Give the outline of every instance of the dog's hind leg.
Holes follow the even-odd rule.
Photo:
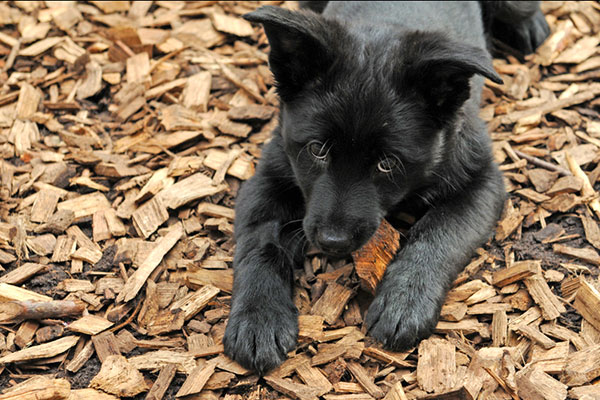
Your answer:
[[[531,54],[543,42],[550,33],[550,29],[540,9],[540,1],[480,1],[484,21],[493,37],[505,43],[524,54]]]
[[[328,3],[328,1],[309,0],[307,1],[299,1],[300,8],[307,9],[309,9],[315,12],[320,13],[324,10]]]

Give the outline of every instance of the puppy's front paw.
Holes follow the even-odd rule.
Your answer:
[[[408,291],[404,291],[400,288],[384,287],[380,288],[368,310],[365,322],[371,336],[381,342],[385,348],[398,351],[405,350],[416,346],[419,341],[431,335],[437,323],[439,316],[438,297],[431,293],[419,293]]]
[[[298,325],[297,310],[290,301],[289,304],[278,304],[261,307],[255,305],[247,308],[239,308],[243,311],[233,311],[230,315],[223,341],[225,353],[246,368],[256,371],[261,376],[284,361],[287,353],[295,347],[298,333]]]

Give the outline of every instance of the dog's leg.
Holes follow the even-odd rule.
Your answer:
[[[302,196],[290,176],[291,170],[285,168],[285,156],[278,144],[278,138],[274,138],[263,150],[263,156],[256,175],[243,186],[237,199],[235,228],[236,234],[236,250],[234,260],[234,284],[232,306],[223,342],[226,354],[245,367],[262,374],[284,361],[287,353],[295,346],[298,332],[297,311],[292,299],[293,291],[293,265],[301,254],[304,239],[301,223],[302,215],[293,215],[291,210],[303,212]]]
[[[322,13],[328,3],[328,1],[299,1],[299,4],[300,8],[305,9],[309,9],[313,11],[318,13]]]
[[[491,19],[491,30],[492,36],[504,42],[525,54],[533,53],[538,46],[543,42],[550,33],[550,29],[539,7],[540,1],[480,1],[485,19]]]
[[[402,350],[415,346],[420,340],[429,336],[435,327],[447,292],[452,283],[478,247],[486,241],[501,211],[505,195],[501,176],[496,167],[490,165],[468,190],[431,208],[410,230],[408,243],[388,267],[367,314],[366,323],[371,335],[383,343],[386,348]]]

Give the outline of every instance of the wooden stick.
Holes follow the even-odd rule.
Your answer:
[[[135,54],[131,49],[130,47],[120,40],[116,40],[115,43],[130,57],[136,56],[135,55]]]
[[[55,301],[45,302],[23,301],[10,301],[12,302],[0,303],[0,323],[13,323],[25,320],[39,320],[81,315],[85,308],[85,304],[81,302],[71,301]]]
[[[131,315],[122,323],[114,327],[109,330],[111,332],[115,332],[128,325],[132,322],[139,312],[142,306],[143,302],[144,301],[139,301],[136,307]]]
[[[485,366],[481,366],[509,395],[515,400],[519,400],[519,398],[516,394],[506,383],[506,382],[491,369]]]
[[[533,164],[540,167],[553,171],[559,172],[560,175],[564,176],[568,176],[573,175],[571,172],[559,166],[545,161],[533,156],[527,154],[518,150],[514,150],[515,154]]]

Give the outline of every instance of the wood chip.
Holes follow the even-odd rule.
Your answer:
[[[219,293],[219,289],[211,285],[207,285],[199,290],[194,292],[180,300],[173,303],[171,307],[171,311],[181,310],[183,313],[185,321],[193,317],[200,311]]]
[[[420,396],[420,400],[473,400],[473,398],[469,391],[465,387],[461,387],[461,388],[453,390],[448,391],[444,393],[438,394],[429,395],[421,397]]]
[[[53,379],[46,377],[33,377],[8,389],[2,394],[0,394],[0,400],[55,400],[70,399],[71,389],[70,383],[65,379]]]
[[[177,391],[176,397],[181,397],[193,394],[199,393],[212,375],[213,375],[215,368],[215,364],[209,363],[204,366],[199,366],[194,369],[183,384],[178,392]]]
[[[332,361],[338,358],[346,352],[347,348],[346,346],[338,344],[329,344],[323,346],[319,348],[319,352],[311,359],[311,366],[316,366],[324,364]]]
[[[417,379],[420,387],[427,392],[441,393],[450,389],[456,384],[456,379],[455,374],[456,370],[455,353],[455,346],[445,340],[437,338],[431,338],[422,341],[419,345],[418,353],[419,357],[417,368]]]
[[[52,257],[52,262],[65,262],[70,260],[71,256],[76,250],[76,241],[74,237],[70,236],[62,235],[57,238],[56,243]]]
[[[168,220],[169,216],[167,209],[160,196],[154,196],[153,198],[145,203],[132,213],[132,219],[134,226],[137,231],[142,237],[147,238],[159,228],[162,224]]]
[[[176,374],[177,368],[174,364],[168,364],[161,368],[157,378],[153,384],[145,399],[148,400],[161,400],[169,387],[172,381]]]
[[[573,353],[568,356],[567,363],[561,381],[566,384],[574,386],[582,385],[592,381],[600,375],[600,345],[595,345],[583,350]]]
[[[67,328],[72,331],[86,334],[91,336],[96,335],[105,330],[111,327],[113,323],[97,315],[87,315],[69,324]]]
[[[593,286],[586,281],[583,281],[577,292],[573,306],[585,319],[597,329],[600,330],[600,292]]]
[[[30,347],[8,354],[0,358],[0,364],[5,364],[52,357],[62,353],[73,347],[78,342],[79,338],[78,336],[67,336],[48,343],[46,343]]]
[[[87,217],[91,217],[96,211],[110,208],[110,204],[104,195],[98,191],[90,194],[80,196],[70,200],[66,200],[57,204],[57,210],[68,210],[74,212],[74,221],[78,222]]]
[[[556,297],[552,292],[543,277],[539,276],[536,276],[525,279],[524,281],[530,294],[533,299],[540,307],[544,319],[551,320],[557,318],[561,314],[566,312],[566,309],[562,303]]]
[[[180,181],[166,189],[160,192],[157,196],[160,197],[166,206],[172,209],[177,208],[194,200],[216,194],[222,191],[226,188],[224,185],[213,185],[211,179],[200,173],[198,173]]]
[[[23,349],[33,343],[33,339],[39,327],[38,323],[34,321],[26,321],[20,325],[15,335],[14,342],[17,346]]]
[[[280,392],[285,395],[289,396],[293,399],[300,400],[318,400],[317,394],[320,390],[318,388],[314,388],[306,385],[299,384],[283,378],[278,378],[270,376],[265,376],[264,378],[267,383],[276,390]]]
[[[313,388],[317,388],[319,390],[316,396],[321,396],[326,393],[327,393],[333,389],[333,387],[331,384],[319,369],[310,366],[308,362],[298,366],[296,369],[296,372],[302,381],[307,385]]]
[[[93,344],[91,340],[88,340],[81,350],[77,352],[71,361],[66,365],[66,369],[70,372],[75,373],[80,370],[91,357],[94,352]]]
[[[331,259],[308,248],[303,268],[294,272],[294,300],[299,312],[298,344],[281,365],[269,373],[271,384],[224,355],[223,339],[233,291],[234,229],[236,199],[244,181],[250,179],[281,118],[276,83],[268,65],[268,40],[260,26],[246,22],[242,16],[269,2],[0,2],[0,165],[0,356],[7,357],[32,349],[31,359],[0,364],[0,380],[13,388],[1,391],[0,398],[67,398],[71,400],[113,400],[122,397],[119,376],[107,383],[117,395],[89,387],[90,368],[122,354],[130,365],[119,371],[141,371],[146,389],[133,397],[155,399],[174,397],[184,381],[191,398],[236,400],[280,397],[349,400],[371,399],[387,392],[387,399],[594,399],[598,379],[595,357],[600,340],[598,268],[600,261],[600,200],[597,189],[600,178],[600,55],[600,7],[594,2],[540,2],[540,7],[552,32],[532,56],[522,60],[506,52],[495,53],[494,67],[506,83],[484,83],[480,117],[488,123],[494,157],[505,178],[508,200],[493,239],[479,248],[450,288],[433,335],[423,346],[439,340],[442,356],[428,356],[425,348],[394,352],[385,350],[364,332],[363,318],[382,273],[398,246],[418,219],[402,212],[394,216],[395,234],[380,241],[380,250],[364,247],[365,263]],[[44,346],[73,341],[71,348],[43,355]],[[65,368],[76,390],[53,378]],[[295,10],[297,3],[274,5]],[[210,378],[201,376],[212,364]]]
[[[25,301],[42,302],[51,302],[52,298],[26,289],[5,283],[0,283],[0,302],[15,301],[20,301],[27,302]]]
[[[329,325],[333,324],[340,316],[345,306],[353,294],[353,292],[347,288],[338,284],[331,282],[323,294],[312,307],[311,314],[322,316]]]
[[[515,331],[527,337],[541,346],[545,349],[550,349],[555,347],[556,343],[542,333],[536,328],[530,325],[519,325],[514,328]]]
[[[232,293],[233,287],[233,270],[212,270],[200,268],[192,272],[188,272],[186,276],[186,281],[192,288],[196,288],[200,286],[210,285],[214,286],[223,291],[228,293]]]
[[[98,356],[99,360],[103,363],[109,356],[120,355],[119,345],[113,333],[109,331],[92,336],[92,340],[96,353]]]
[[[538,369],[532,368],[526,368],[516,373],[517,384],[519,388],[519,396],[524,399],[537,399],[560,400],[566,399],[567,393],[567,387],[544,372]]]
[[[492,281],[495,286],[502,287],[536,274],[541,273],[541,263],[538,261],[531,260],[533,261],[523,261],[515,263],[509,268],[508,268],[494,272],[492,276]]]
[[[157,350],[159,351],[148,352],[142,355],[131,357],[129,360],[138,370],[155,370],[170,364],[176,365],[178,371],[189,375],[196,367],[196,362],[193,356],[186,352],[163,350]]]
[[[216,12],[211,14],[211,20],[215,28],[219,31],[232,34],[238,36],[243,37],[252,35],[254,31],[251,25],[248,21],[235,17]]]
[[[567,360],[569,353],[569,341],[564,341],[558,343],[550,349],[543,349],[543,347],[538,346],[534,346],[531,355],[531,360],[537,370],[538,369],[550,374],[560,374],[565,369]]]
[[[250,162],[242,158],[237,158],[225,172],[230,175],[242,180],[246,180],[253,176],[254,172],[254,165]],[[207,157],[204,160],[204,165],[214,170],[216,170],[227,160],[228,154],[221,151],[215,150],[208,153]]]
[[[197,111],[206,112],[208,104],[212,80],[211,72],[203,71],[189,77],[186,82],[182,94],[182,104],[187,108]]]
[[[555,252],[577,258],[596,265],[600,265],[600,255],[594,250],[590,248],[573,248],[565,245],[559,244],[554,244],[553,249]]]
[[[120,355],[110,355],[103,362],[100,370],[90,383],[90,386],[120,397],[131,397],[148,390],[142,374],[128,362],[126,358]]]
[[[408,353],[404,353],[392,352],[386,350],[380,349],[373,347],[366,347],[363,351],[364,354],[381,361],[387,364],[394,365],[400,368],[410,367],[414,367],[416,365],[410,361],[405,361],[405,359],[408,355]]]
[[[80,389],[71,390],[69,400],[118,400],[118,398],[112,395],[90,388]]]
[[[355,362],[348,362],[348,369],[354,377],[367,392],[373,397],[377,399],[384,397],[385,393],[376,385],[374,383],[372,379],[364,368],[359,364]]]
[[[22,283],[28,280],[33,276],[39,273],[48,269],[48,266],[46,265],[34,263],[26,263],[4,275],[0,277],[0,283],[5,283],[14,285]]]
[[[127,302],[133,299],[142,287],[150,275],[162,260],[165,255],[179,240],[183,234],[182,224],[178,223],[172,226],[167,234],[157,241],[156,245],[133,275],[128,279],[124,287],[117,298],[117,302]]]
[[[387,394],[384,400],[408,400],[408,398],[405,393],[401,382],[396,382],[390,389]]]
[[[600,394],[596,385],[586,385],[588,386],[573,387],[569,392],[569,396],[579,400],[596,400],[600,398]]]
[[[377,286],[381,280],[388,265],[395,256],[400,246],[400,235],[387,221],[383,220],[378,229],[369,241],[360,249],[353,253],[353,257],[357,274],[361,280],[361,286],[367,290],[374,294]]]
[[[500,347],[505,345],[507,341],[508,333],[508,325],[507,316],[505,311],[497,311],[493,313],[492,326],[492,339],[494,347]]]
[[[51,215],[53,214],[60,197],[60,194],[55,191],[51,190],[42,190],[36,195],[36,199],[32,207],[30,219],[32,222],[36,222],[41,223],[47,222]]]
[[[102,88],[102,68],[98,63],[94,61],[90,61],[86,66],[86,77],[77,90],[77,99],[84,99],[96,95]]]

